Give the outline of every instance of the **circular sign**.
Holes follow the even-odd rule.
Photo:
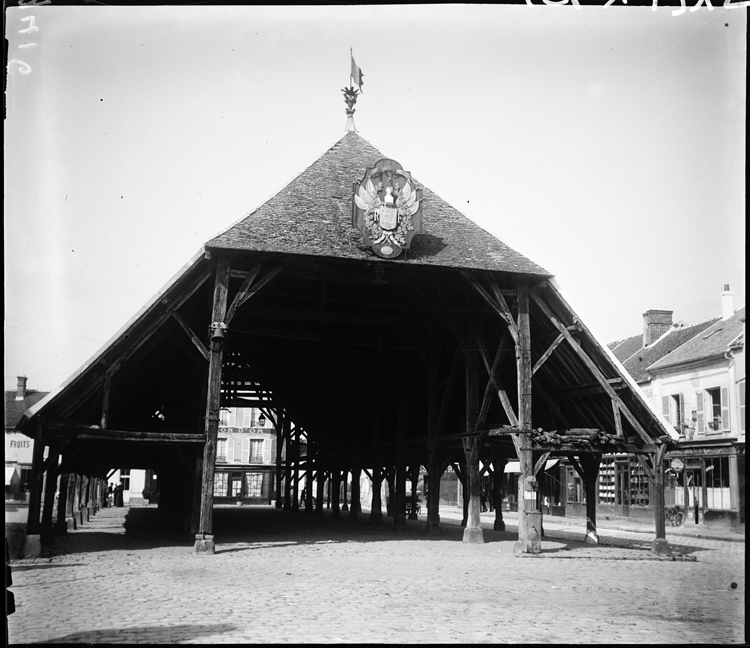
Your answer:
[[[682,460],[678,458],[673,458],[670,464],[670,467],[674,470],[678,472],[682,471],[684,467],[684,464]]]

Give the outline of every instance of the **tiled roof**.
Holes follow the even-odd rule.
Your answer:
[[[717,320],[714,319],[690,326],[671,330],[650,346],[646,348],[641,348],[629,356],[623,365],[636,382],[640,382],[651,379],[647,371],[662,358],[671,353],[699,334]]]
[[[618,360],[623,363],[635,353],[642,348],[643,339],[643,335],[638,335],[616,342],[610,343],[608,346]]]
[[[5,391],[5,429],[14,428],[21,417],[26,410],[46,396],[50,392],[40,392],[26,389],[26,397],[22,400],[16,400],[17,390]]]
[[[355,132],[347,132],[343,137],[277,194],[237,223],[206,243],[205,247],[368,260],[379,260],[363,245],[361,233],[352,227],[351,220],[353,193],[353,183],[361,181],[367,168],[386,156]],[[424,186],[422,215],[423,233],[414,235],[404,263],[479,269],[546,276],[552,275],[483,229]]]
[[[744,307],[726,320],[714,320],[711,325],[681,346],[651,365],[649,370],[657,370],[689,362],[712,358],[723,354],[727,351],[730,344],[742,333],[745,309]]]

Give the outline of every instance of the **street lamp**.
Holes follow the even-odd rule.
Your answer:
[[[263,413],[261,413],[258,419],[258,423],[260,427],[264,427],[266,422],[266,418]]]

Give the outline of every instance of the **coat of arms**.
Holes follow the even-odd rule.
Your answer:
[[[408,249],[413,235],[421,232],[421,188],[414,185],[410,173],[402,169],[396,161],[383,158],[367,169],[362,182],[354,184],[353,226],[362,231],[365,245],[369,245],[378,256],[389,259],[398,257],[404,249]]]

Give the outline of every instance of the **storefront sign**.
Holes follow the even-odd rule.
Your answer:
[[[673,470],[679,473],[680,472],[684,469],[684,464],[682,460],[678,458],[673,458],[670,464],[670,465]]]

